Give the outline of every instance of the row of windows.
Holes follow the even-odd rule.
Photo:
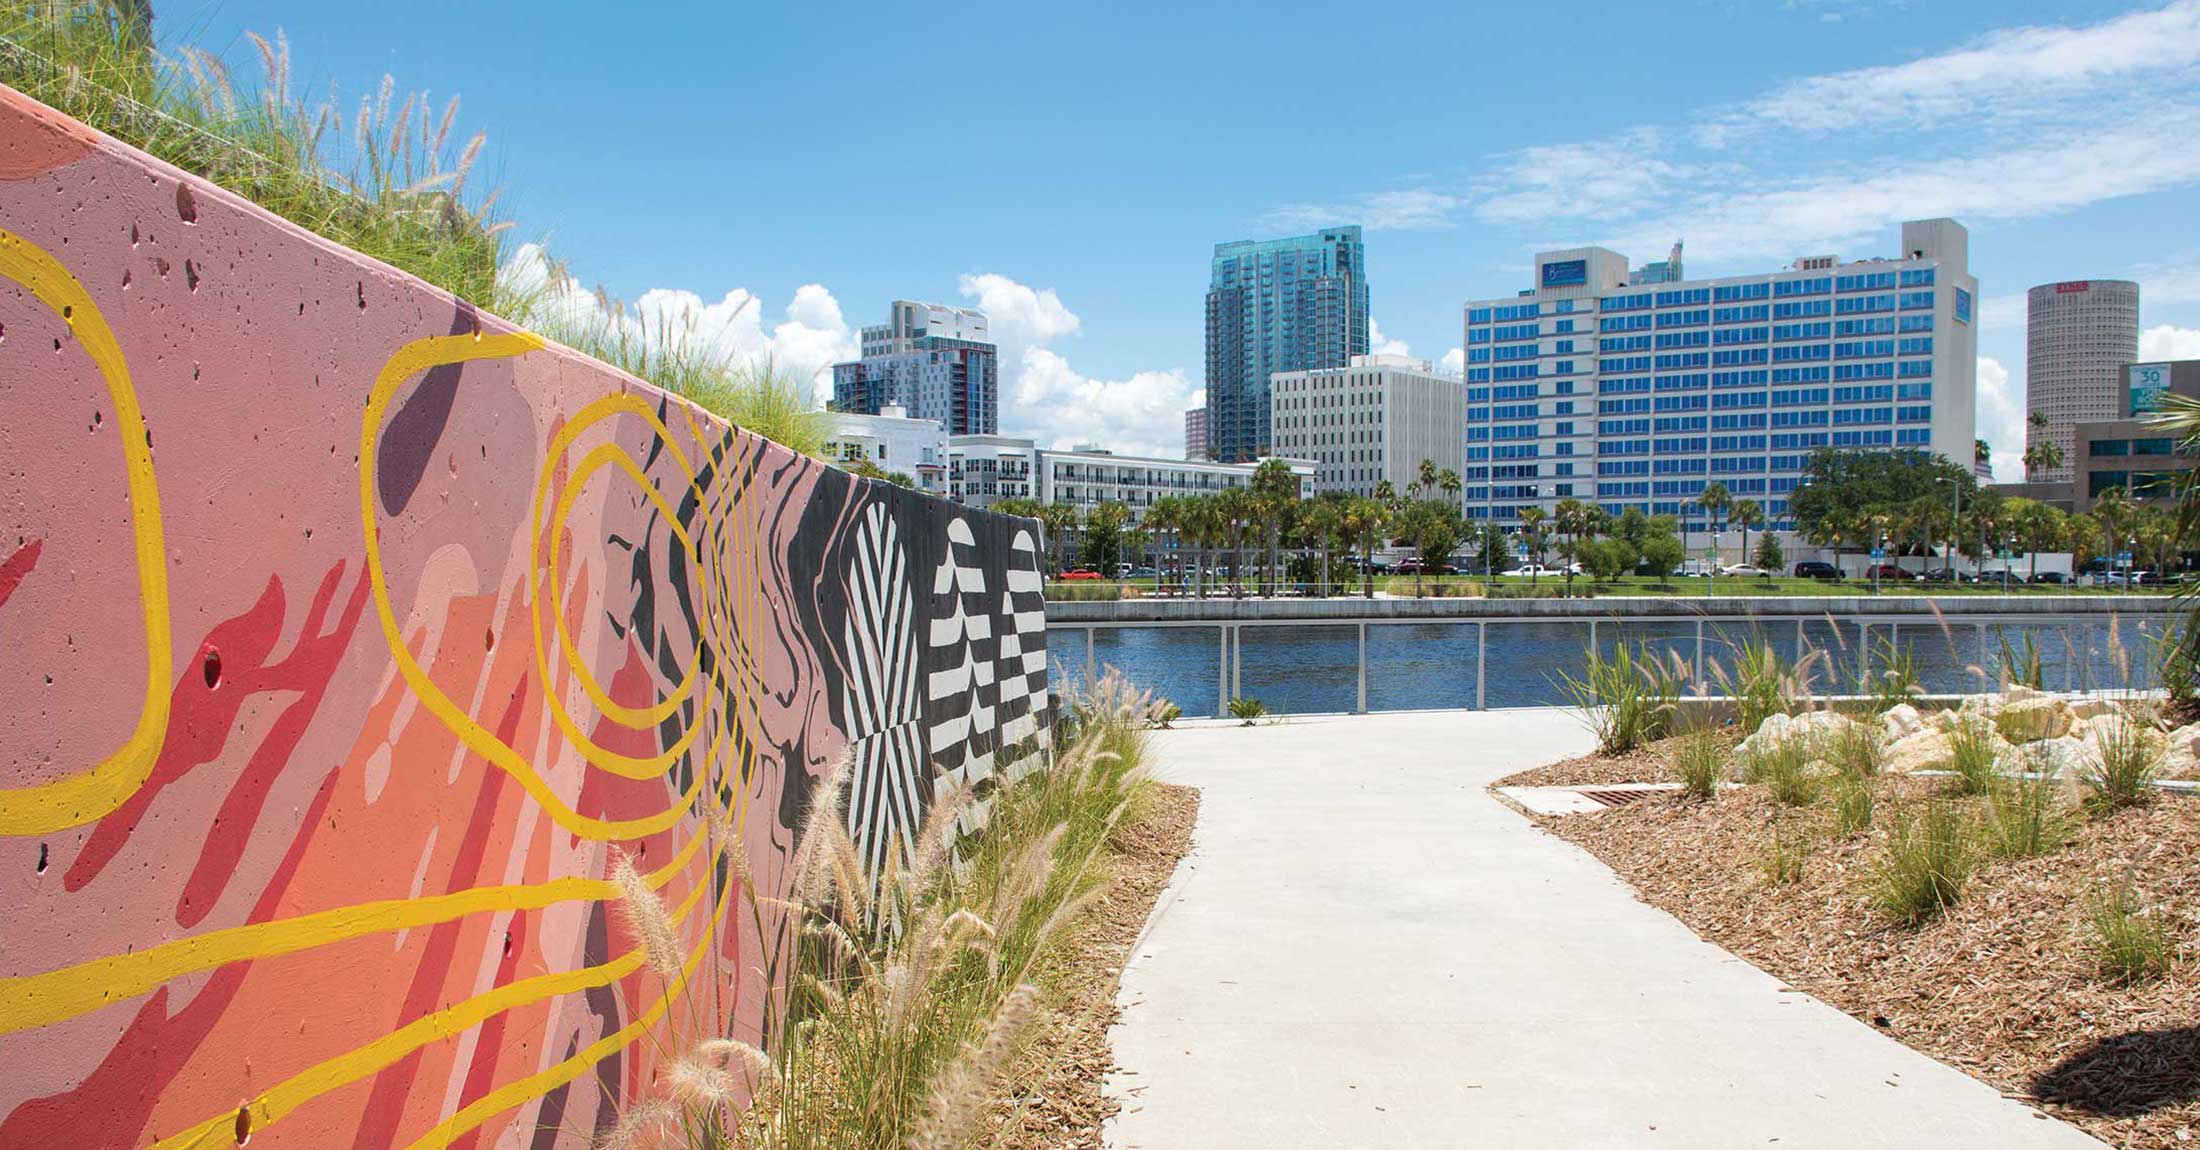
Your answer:
[[[1769,363],[1769,349],[1760,347],[1714,352],[1712,362],[1714,366],[1737,366]]]
[[[1838,276],[1836,280],[1836,291],[1845,293],[1849,292],[1877,290],[1895,287],[1897,278],[1895,272],[1887,271]]]
[[[1769,306],[1764,304],[1713,309],[1714,323],[1718,325],[1766,321],[1769,317]]]
[[[1714,395],[1712,405],[1713,409],[1726,409],[1760,407],[1766,406],[1768,393],[1761,391],[1753,392],[1727,392]]]
[[[1896,308],[1896,296],[1892,294],[1842,298],[1835,301],[1835,315],[1867,314],[1885,311],[1890,312]]]

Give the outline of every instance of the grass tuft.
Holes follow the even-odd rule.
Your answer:
[[[1871,895],[1876,907],[1899,922],[1915,926],[1959,901],[1978,859],[1966,817],[1955,799],[1937,794],[1897,812],[1889,826],[1886,840],[1872,870]]]
[[[2098,893],[2088,899],[2087,914],[2102,976],[2119,985],[2132,986],[2166,974],[2174,961],[2174,949],[2162,920],[2142,910],[2127,880]]]
[[[1950,715],[1947,736],[1950,753],[1950,767],[1955,774],[1955,784],[1959,793],[1972,795],[1987,794],[1995,784],[1997,751],[1995,726],[1984,713],[1966,708]]]
[[[1686,732],[1676,740],[1672,754],[1672,767],[1682,781],[1685,794],[1698,799],[1714,798],[1719,781],[1727,774],[1732,755],[1724,736],[1715,726],[1703,725]]]
[[[1556,674],[1578,717],[1597,736],[1599,752],[1606,755],[1624,754],[1663,736],[1672,729],[1677,702],[1686,674],[1684,667],[1662,663],[1644,643],[1633,649],[1621,642],[1609,657],[1593,646],[1585,651],[1581,677],[1562,670]]]
[[[1260,699],[1248,697],[1237,697],[1230,700],[1228,707],[1230,715],[1241,720],[1244,726],[1253,726],[1256,722],[1267,714],[1266,706]]]
[[[1870,777],[1843,770],[1835,774],[1830,785],[1831,796],[1835,817],[1837,833],[1844,838],[1870,828],[1873,823],[1875,808],[1874,782]]]
[[[2166,759],[2165,740],[2150,724],[2130,715],[2105,716],[2090,725],[2089,761],[2082,778],[2090,790],[2089,804],[2103,814],[2150,801],[2153,796],[2152,782],[2162,773]]]
[[[1985,832],[1988,849],[1999,858],[2035,857],[2051,852],[2067,842],[2075,829],[2061,798],[2064,788],[2060,772],[2054,763],[2041,753],[2029,752],[2023,757],[2026,770],[1996,783],[1987,793]]]
[[[1744,782],[1764,785],[1774,801],[1787,806],[1808,806],[1818,799],[1822,784],[1816,768],[1820,759],[1821,738],[1815,733],[1799,733],[1751,750],[1742,760]]]

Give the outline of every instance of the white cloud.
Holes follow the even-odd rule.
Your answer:
[[[1262,215],[1258,224],[1264,229],[1282,232],[1308,231],[1356,222],[1369,231],[1402,230],[1453,227],[1455,212],[1466,202],[1462,196],[1427,187],[1415,187],[1361,194],[1338,202],[1304,202],[1279,206]]]
[[[1455,374],[1463,374],[1464,368],[1464,352],[1463,348],[1454,347],[1446,352],[1442,358],[1439,365],[1442,370]]]
[[[1991,464],[1996,479],[2005,483],[2023,479],[2022,457],[2025,447],[2025,397],[2021,386],[2013,382],[2007,368],[1995,358],[1981,356],[1976,367],[1977,436],[1990,442]]]
[[[1387,337],[1382,331],[1378,322],[1371,317],[1369,323],[1369,349],[1371,354],[1383,355],[1410,356],[1410,347],[1405,341]]]
[[[1971,221],[2036,219],[2098,202],[2200,183],[2200,157],[2188,143],[2200,130],[2200,0],[2182,0],[2093,24],[2008,27],[1954,48],[1902,63],[1808,76],[1775,86],[1754,99],[1704,109],[1668,125],[1644,123],[1603,137],[1552,143],[1483,158],[1476,168],[1487,174],[1457,189],[1419,186],[1413,226],[1427,226],[1469,214],[1483,223],[1538,230],[1538,248],[1595,241],[1646,257],[1684,235],[1707,261],[1752,261],[1884,246],[1890,226],[1901,220],[1951,214]],[[1372,201],[1377,193],[1311,208],[1326,210]],[[1285,218],[1308,218],[1310,205],[1294,205]]]
[[[2141,333],[2138,353],[2141,360],[2175,360],[2200,358],[2200,329],[2183,328],[2165,324],[2146,329]]]
[[[1984,298],[1979,304],[1978,323],[1981,330],[2009,329],[2024,326],[2028,315],[2028,296],[2022,292]]]
[[[1043,347],[1025,348],[1014,370],[1015,383],[1004,385],[1004,432],[1033,437],[1043,446],[1069,448],[1082,444],[1098,444],[1120,453],[1174,458],[1182,455],[1182,413],[1200,402],[1199,385],[1180,370],[1140,371],[1123,380],[1098,380],[1076,372],[1060,354]]]
[[[659,331],[684,331],[703,346],[715,348],[745,364],[769,360],[790,377],[810,380],[820,400],[830,397],[832,363],[855,357],[858,345],[833,294],[819,284],[802,285],[784,311],[785,320],[764,331],[762,299],[747,289],[735,288],[715,302],[707,302],[697,293],[681,289],[653,288],[641,294],[615,318],[605,310],[603,298],[585,288],[562,266],[551,261],[537,244],[523,244],[499,273],[512,285],[537,292],[544,321],[537,326],[583,328],[614,322],[624,325],[635,338],[653,339]]]

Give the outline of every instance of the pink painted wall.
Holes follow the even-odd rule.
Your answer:
[[[247,1128],[256,1147],[579,1146],[611,1119],[603,1095],[646,1093],[667,1026],[753,1033],[769,985],[771,920],[715,878],[712,851],[742,849],[767,886],[779,880],[810,781],[846,751],[858,764],[849,819],[875,858],[902,847],[941,774],[974,780],[1045,743],[1048,710],[1035,543],[1025,523],[963,510],[822,467],[331,244],[0,87],[0,1066],[0,1147],[232,1146]],[[679,913],[693,981],[671,1000],[604,899],[612,850],[631,852]],[[738,843],[713,842],[712,807],[738,830]]]

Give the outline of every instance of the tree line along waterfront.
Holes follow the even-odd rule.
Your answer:
[[[1011,497],[992,508],[1041,522],[1055,597],[1346,595],[1558,595],[1700,591],[1712,586],[1724,594],[1814,594],[1933,589],[2017,590],[2041,578],[2040,554],[2068,554],[2073,572],[2114,565],[2118,591],[2192,580],[2200,537],[2190,489],[2174,505],[2134,498],[2112,487],[2080,514],[1996,490],[1953,462],[1924,452],[1819,450],[1790,499],[1795,539],[1830,554],[1836,571],[1844,559],[1869,561],[1863,579],[1798,578],[1762,504],[1713,481],[1692,504],[1709,529],[1689,530],[1678,516],[1607,512],[1583,499],[1561,499],[1549,511],[1525,507],[1513,525],[1491,524],[1462,501],[1459,474],[1425,462],[1402,490],[1385,480],[1369,496],[1330,491],[1304,499],[1299,479],[1281,459],[1261,463],[1247,485],[1208,494],[1158,496],[1139,515],[1122,501],[1081,506]]]

